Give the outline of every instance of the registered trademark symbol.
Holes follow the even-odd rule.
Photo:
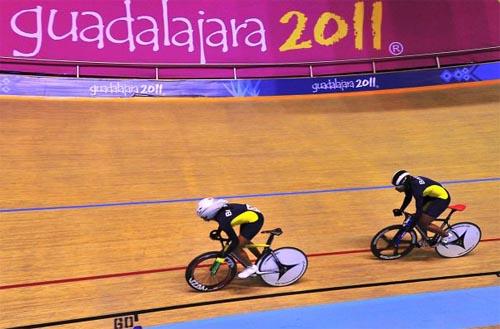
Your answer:
[[[388,49],[391,54],[396,56],[402,54],[404,50],[404,47],[402,43],[400,42],[393,42],[389,45]]]

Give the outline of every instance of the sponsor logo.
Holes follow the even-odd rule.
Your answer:
[[[212,48],[218,48],[221,52],[226,53],[232,48],[245,47],[252,48],[256,47],[265,53],[267,49],[264,23],[258,18],[250,17],[239,20],[235,18],[219,17],[213,17],[201,9],[197,11],[196,17],[173,16],[170,10],[168,0],[156,1],[149,5],[157,11],[150,16],[138,13],[131,0],[124,0],[121,6],[117,5],[114,11],[118,16],[110,20],[105,11],[81,11],[51,8],[51,2],[46,2],[31,8],[24,9],[14,13],[10,20],[10,29],[18,36],[23,38],[23,45],[32,40],[31,50],[13,49],[12,55],[16,57],[35,57],[44,51],[50,41],[65,41],[78,42],[82,48],[87,42],[93,46],[86,48],[102,50],[113,45],[126,44],[129,54],[146,47],[157,53],[165,47],[176,47],[185,49],[188,53],[199,52],[199,64],[207,63],[206,54]],[[69,32],[62,35],[56,33],[55,25],[61,29],[62,24]]]
[[[131,96],[138,95],[157,96],[161,96],[163,93],[163,84],[159,83],[140,84],[122,83],[118,81],[113,81],[108,83],[102,84],[94,84],[89,87],[89,92],[91,96],[103,95],[118,96]]]
[[[472,67],[457,68],[453,70],[449,70],[447,69],[441,72],[440,77],[445,83],[456,82],[467,82],[471,80],[474,81],[478,80],[472,73],[473,70],[474,72],[474,66]]]
[[[142,326],[138,324],[139,320],[139,318],[138,314],[130,314],[132,315],[128,315],[120,317],[114,318],[113,323],[113,329],[125,329],[129,328],[134,329],[142,329]]]
[[[350,79],[352,80],[333,78],[335,79],[328,79],[327,81],[319,82],[314,83],[311,85],[313,93],[333,91],[344,91],[360,89],[376,89],[380,87],[376,83],[376,76],[371,77],[362,79]]]
[[[208,291],[208,288],[194,279],[195,278],[191,278],[190,277],[189,282],[195,289],[203,291]]]

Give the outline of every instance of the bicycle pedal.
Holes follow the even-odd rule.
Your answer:
[[[421,241],[418,241],[416,245],[418,249],[419,248],[424,248],[429,246],[430,245],[426,242],[428,241],[423,240],[419,240]]]

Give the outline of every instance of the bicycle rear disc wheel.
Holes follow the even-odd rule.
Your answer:
[[[448,258],[454,258],[463,256],[469,253],[479,244],[481,237],[481,231],[479,227],[475,224],[468,222],[461,222],[455,224],[451,226],[447,233],[451,231],[453,232],[456,238],[447,244],[439,243],[435,249],[438,254],[443,257]]]
[[[220,252],[212,251],[213,252],[208,252],[198,256],[192,260],[186,269],[185,278],[189,286],[197,291],[204,292],[215,291],[221,289],[231,282],[235,276],[237,271],[237,265],[235,260],[231,257],[227,256],[224,263],[220,265],[219,269],[213,275],[211,272],[211,267],[214,263],[216,258],[220,256]]]
[[[285,286],[290,285],[299,280],[306,272],[308,265],[307,256],[299,249],[292,247],[283,247],[270,252],[259,261],[258,269],[262,280],[266,283],[272,286]],[[277,264],[276,257],[281,265]]]
[[[408,254],[415,246],[417,242],[417,234],[412,230],[405,233],[402,225],[392,225],[381,230],[374,236],[371,242],[371,251],[373,255],[380,259],[387,260],[391,260],[400,258]],[[404,235],[400,239],[399,243],[396,243],[397,237],[400,233]]]

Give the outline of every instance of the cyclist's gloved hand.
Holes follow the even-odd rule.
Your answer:
[[[393,209],[393,215],[397,217],[397,216],[401,216],[403,215],[403,211],[400,209]]]

